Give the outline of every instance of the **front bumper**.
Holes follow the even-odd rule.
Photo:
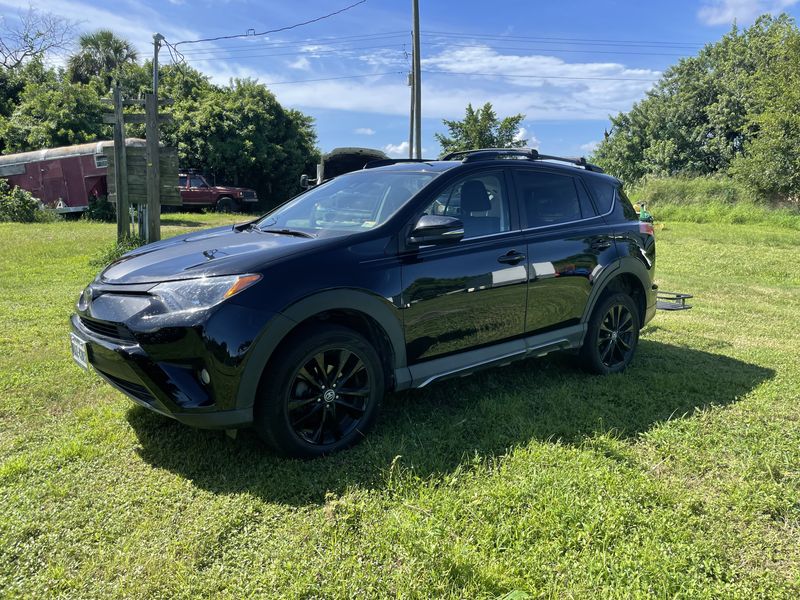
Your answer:
[[[81,321],[79,315],[72,315],[71,320],[72,332],[86,343],[88,363],[105,381],[140,405],[153,411],[194,427],[217,429],[230,429],[251,426],[253,419],[253,408],[222,408],[215,403],[213,389],[207,389],[198,379],[196,370],[189,365],[155,360],[135,341],[113,339],[90,330]]]

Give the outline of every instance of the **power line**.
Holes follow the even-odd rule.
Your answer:
[[[423,73],[434,74],[455,75],[485,77],[522,78],[570,80],[626,81],[651,83],[657,81],[659,78],[652,78],[648,79],[640,78],[608,77],[574,76],[530,75],[518,75],[502,73],[477,73],[450,71],[445,71],[429,70],[423,69]],[[271,86],[347,79],[351,79],[373,77],[389,75],[406,75],[406,70],[394,71],[343,76],[285,81],[265,82],[264,85]]]
[[[621,81],[652,82],[656,81],[660,78],[652,78],[648,79],[638,78],[606,77],[580,76],[564,76],[542,75],[515,74],[501,73],[478,73],[454,71],[428,70],[423,70],[423,72],[431,74],[456,75],[485,77],[522,78],[542,79],[575,80]]]
[[[401,50],[399,45],[393,48],[382,44],[379,46],[357,46],[353,48],[340,48],[337,50],[308,50],[297,52],[283,52],[263,54],[247,54],[243,56],[211,56],[207,57],[203,56],[190,56],[189,60],[195,62],[203,62],[213,60],[243,60],[249,58],[268,58],[272,56],[301,56],[305,55],[312,56],[318,56],[322,54],[331,54],[341,56],[347,56],[358,50],[368,50],[378,48],[385,50],[397,50],[399,53]]]
[[[206,42],[212,42],[221,40],[251,37],[256,37],[266,35],[272,33],[276,33],[293,29],[303,26],[318,22],[342,13],[366,2],[368,0],[360,0],[338,10],[319,17],[295,24],[261,32],[257,32],[234,35],[221,36],[192,40],[186,40],[175,43],[173,47],[183,44],[192,44]]]
[[[207,50],[203,56],[193,53],[185,53],[191,61],[228,60],[240,60],[244,59],[282,56],[319,55],[333,55],[346,56],[351,55],[354,51],[374,49],[382,49],[389,50],[396,49],[406,45],[397,43],[392,45],[383,44],[364,46],[357,46],[328,49],[305,49],[286,52],[271,52],[230,56],[226,50],[221,50],[213,52]],[[623,50],[565,49],[493,46],[488,44],[467,44],[432,42],[426,42],[427,47],[439,47],[444,46],[469,49],[488,49],[496,51],[515,51],[536,52],[553,54],[564,53],[617,55],[624,56],[658,56],[683,57],[687,54],[628,51]],[[257,51],[257,48],[250,48],[251,51]],[[264,48],[268,51],[272,48]]]
[[[326,81],[348,79],[364,78],[371,77],[389,75],[405,75],[407,71],[387,71],[389,72],[373,73],[356,75],[333,77],[310,79],[288,81],[266,82],[263,85],[270,86],[303,83]]]
[[[393,48],[382,44],[381,45],[346,48],[331,50],[314,50],[298,51],[282,53],[270,53],[246,55],[238,55],[233,57],[227,56],[189,56],[189,62],[200,62],[222,60],[239,60],[253,58],[261,58],[283,56],[291,56],[306,55],[313,56],[330,54],[344,56],[349,55],[354,51],[379,48],[389,50]],[[399,43],[394,49],[400,50]]]
[[[382,34],[370,34],[354,36],[325,37],[295,41],[267,42],[256,44],[252,43],[240,46],[199,48],[195,50],[185,51],[186,56],[208,53],[228,52],[232,53],[266,49],[292,48],[297,47],[302,48],[308,46],[318,45],[331,46],[356,42],[362,42],[394,39],[408,36],[408,32],[402,31],[400,32],[389,32]]]
[[[658,56],[683,57],[687,54],[675,53],[641,52],[637,51],[618,51],[587,49],[583,50],[579,49],[564,49],[542,48],[493,46],[488,44],[461,44],[448,42],[447,45],[452,47],[475,48],[487,48],[493,50],[507,50],[514,51],[519,50],[531,52],[570,53],[593,54],[628,55],[639,56]],[[427,45],[438,46],[446,45],[443,43],[439,42],[434,43],[428,42]]]
[[[568,42],[571,43],[576,42],[591,45],[599,44],[602,45],[618,45],[649,46],[658,47],[662,46],[689,47],[695,48],[703,46],[706,43],[683,42],[635,40],[623,40],[586,38],[530,36],[519,36],[492,34],[478,34],[454,32],[448,32],[427,30],[422,32],[425,35],[430,35],[450,37],[464,37],[474,39],[483,38],[505,40],[518,40],[554,43]]]

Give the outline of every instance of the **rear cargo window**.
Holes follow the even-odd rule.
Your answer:
[[[591,184],[591,188],[594,193],[595,201],[599,214],[605,214],[609,212],[613,203],[615,192],[615,186],[604,181],[593,181]]]

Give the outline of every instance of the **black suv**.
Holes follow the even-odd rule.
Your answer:
[[[654,275],[655,249],[652,224],[640,222],[619,181],[584,160],[542,156],[534,150],[490,149],[451,154],[437,161],[380,160],[309,190],[255,221],[172,238],[130,252],[104,270],[83,292],[71,321],[73,357],[84,367],[92,366],[107,382],[145,407],[193,426],[228,429],[252,426],[271,447],[294,456],[317,456],[354,444],[373,423],[384,391],[420,388],[447,377],[558,350],[578,349],[584,366],[597,373],[623,371],[634,354],[641,327],[653,317],[656,307]]]

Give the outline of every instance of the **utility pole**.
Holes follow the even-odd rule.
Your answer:
[[[158,60],[161,43],[165,38],[159,33],[154,33],[153,38],[153,97],[151,110],[146,108],[146,112],[150,117],[146,122],[147,129],[146,133],[147,143],[146,147],[148,203],[139,205],[138,216],[138,223],[140,235],[149,242],[160,239],[160,206],[159,199],[151,194],[157,194],[160,188],[158,169],[159,160],[158,155],[158,85],[159,81]]]
[[[161,46],[161,42],[165,39],[164,36],[159,33],[155,33],[153,36],[154,49],[153,66],[153,96],[154,94],[157,106],[158,102],[158,86],[159,80],[158,65],[159,51]]]
[[[414,116],[415,94],[415,90],[413,80],[413,73],[408,73],[408,85],[410,89],[410,109],[409,128],[408,151],[408,158],[413,160],[414,144],[414,129],[415,123]]]
[[[412,0],[413,14],[413,72],[414,106],[414,138],[415,154],[417,159],[422,159],[421,144],[421,69],[420,46],[419,15],[419,0]]]

